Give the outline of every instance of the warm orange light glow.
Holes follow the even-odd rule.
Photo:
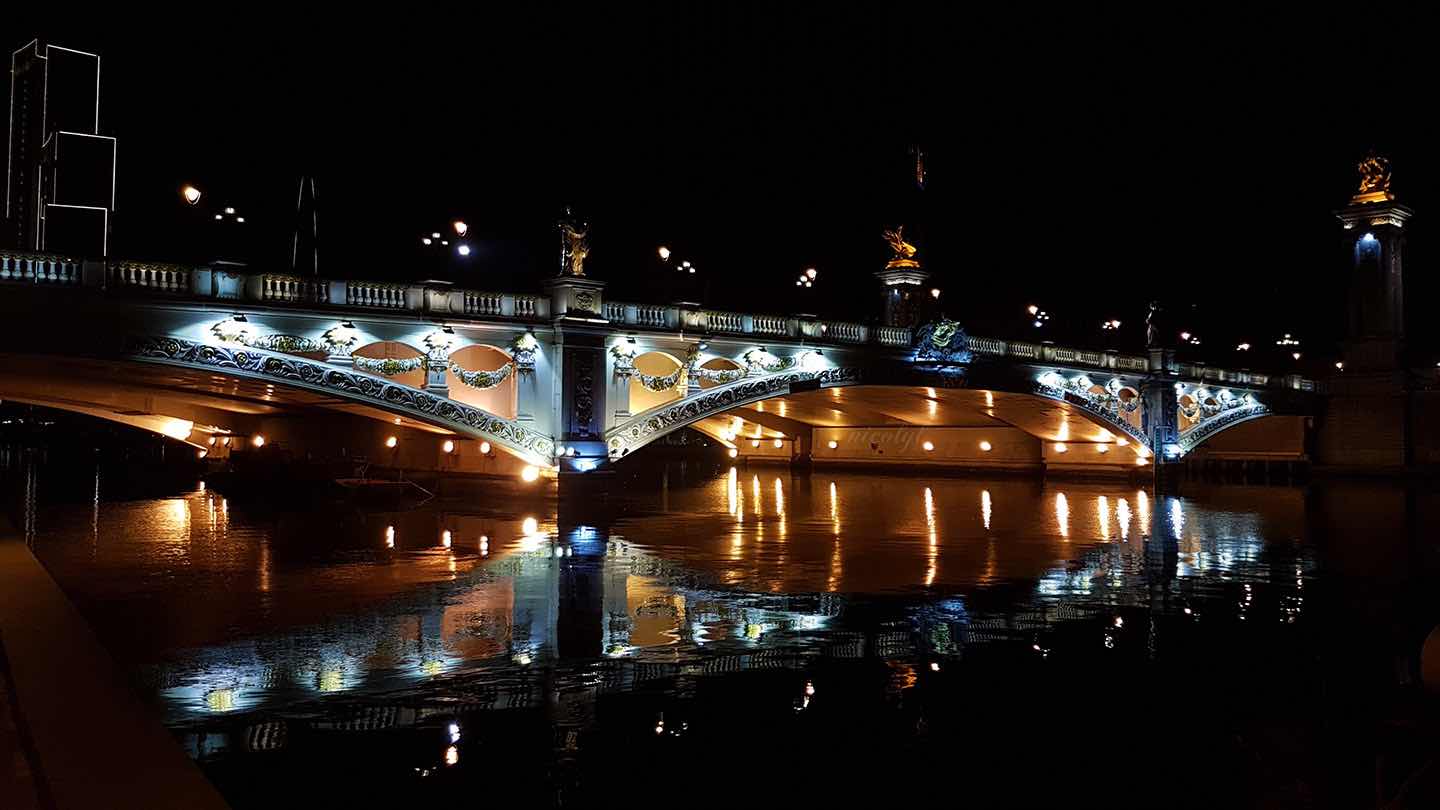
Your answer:
[[[191,185],[187,185],[182,188],[182,196],[188,205],[196,205],[202,197],[202,192],[197,188]]]
[[[1122,437],[1116,439],[1116,446],[1128,446],[1128,440]]]
[[[838,446],[838,442],[834,440],[830,440],[828,444],[829,449],[836,449]]]
[[[216,441],[216,437],[212,436],[208,438],[207,443],[208,445],[213,446]]]
[[[444,453],[449,454],[454,452],[455,446],[453,440],[447,440],[442,444],[442,449]]]
[[[1103,454],[1109,452],[1109,446],[1105,444],[1100,444],[1096,445],[1096,452]]]
[[[452,226],[457,235],[457,236],[464,237],[468,231],[468,224],[460,220],[457,220],[452,223]]]
[[[480,453],[488,455],[491,451],[491,444],[487,441],[482,441],[480,448]]]
[[[252,437],[251,442],[254,447],[259,448],[263,447],[266,442],[266,438],[261,434],[257,434]]]
[[[1060,453],[1064,453],[1068,451],[1068,448],[1066,444],[1062,442],[1056,442],[1054,445],[1055,452]]]
[[[398,437],[391,435],[386,438],[385,443],[387,448],[395,448],[398,443]]]
[[[992,444],[987,440],[982,440],[979,444],[979,449],[983,452],[990,452],[992,449]]]
[[[927,452],[931,452],[934,450],[934,446],[933,442],[926,440],[922,445],[923,449]]]
[[[197,451],[197,458],[204,459],[208,454],[208,450],[201,449]]]
[[[446,548],[450,548],[452,545],[452,534],[450,530],[444,530],[442,533],[442,545]]]
[[[778,438],[774,440],[773,445],[775,448],[779,448],[783,446],[783,441]]]
[[[523,468],[521,474],[522,480],[526,482],[533,482],[537,480],[539,476],[539,469],[531,464]]]
[[[1148,462],[1147,458],[1142,456],[1136,458],[1136,465],[1141,466],[1146,465]]]
[[[759,444],[759,440],[752,440],[750,445],[754,448],[758,448]]]
[[[730,448],[728,451],[728,456],[731,458],[736,458],[738,455],[738,450],[735,448]]]

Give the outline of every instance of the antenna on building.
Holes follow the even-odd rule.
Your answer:
[[[303,266],[308,274],[318,276],[318,217],[316,187],[314,177],[309,175],[302,175],[298,186],[294,228],[292,235],[292,249],[291,272],[300,275]],[[303,254],[308,267],[301,264]]]
[[[917,144],[912,144],[909,148],[909,152],[913,165],[913,177],[916,188],[923,191],[926,183],[926,154],[923,148]]]

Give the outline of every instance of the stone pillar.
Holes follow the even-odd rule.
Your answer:
[[[447,398],[449,394],[447,381],[448,363],[448,352],[444,351],[431,352],[428,357],[425,390],[430,393]]]
[[[1404,362],[1403,263],[1405,252],[1405,226],[1414,211],[1395,201],[1389,190],[1388,168],[1382,159],[1370,159],[1361,165],[1362,187],[1347,207],[1337,212],[1352,259],[1348,297],[1348,333],[1343,349],[1344,370],[1332,377],[1327,386],[1329,395],[1316,441],[1319,460],[1323,465],[1375,469],[1402,468],[1411,464],[1414,452],[1411,409],[1412,387]]]
[[[1141,384],[1143,431],[1149,440],[1157,488],[1172,486],[1180,471],[1179,459],[1173,453],[1178,451],[1179,427],[1179,406],[1173,374],[1174,349],[1151,349],[1151,375]]]

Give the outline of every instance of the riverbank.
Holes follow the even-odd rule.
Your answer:
[[[203,810],[228,806],[156,718],[139,700],[74,606],[6,520],[0,517],[0,637],[8,664],[6,681],[15,739],[25,753],[25,781],[16,783],[33,787],[38,808],[181,808]]]

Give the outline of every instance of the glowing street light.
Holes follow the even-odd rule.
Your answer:
[[[456,220],[451,224],[457,236],[464,237],[468,231],[468,226],[464,221]]]
[[[462,257],[471,255],[471,249],[469,245],[464,243],[460,243],[457,248],[457,253]]]
[[[941,296],[941,290],[938,288],[932,288],[930,291],[932,298],[937,299]]]
[[[664,245],[659,246],[657,251],[659,258],[663,261],[669,261],[671,254],[671,249]]]
[[[1251,348],[1251,344],[1248,342],[1242,342],[1236,346],[1236,351],[1249,351]]]
[[[1118,330],[1122,323],[1117,319],[1112,319],[1103,322],[1101,326],[1102,330],[1111,331]]]
[[[199,189],[192,185],[186,184],[181,191],[182,196],[186,203],[192,206],[198,204],[203,195]]]

